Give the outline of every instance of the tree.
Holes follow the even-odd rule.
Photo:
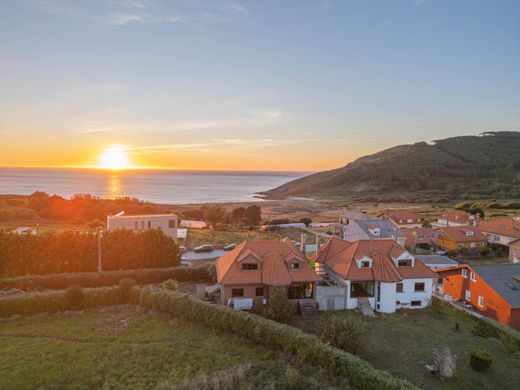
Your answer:
[[[244,222],[246,214],[246,209],[243,207],[239,207],[233,209],[230,215],[230,222],[233,224],[237,225]]]
[[[305,217],[300,219],[300,222],[306,224],[304,225],[308,226],[312,223],[312,219],[308,217]]]
[[[340,315],[328,315],[321,318],[317,328],[318,334],[322,340],[326,341],[336,347],[352,353],[356,353],[361,345],[362,341],[362,336],[364,332],[365,328],[364,324],[360,321],[351,319]]]
[[[263,313],[264,316],[275,321],[283,323],[291,323],[293,319],[293,311],[292,306],[287,296],[287,292],[285,288],[281,287],[271,288],[270,291],[268,304],[265,307]]]
[[[213,227],[217,224],[225,221],[227,213],[225,208],[219,205],[214,205],[210,206],[204,206],[203,209],[204,214],[204,218],[207,223]]]
[[[257,226],[260,224],[261,220],[261,210],[260,206],[256,205],[250,205],[252,206],[248,206],[245,210],[245,221],[246,225],[251,226]]]

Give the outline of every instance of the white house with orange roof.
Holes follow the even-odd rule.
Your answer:
[[[504,218],[499,218],[488,221],[481,222],[478,230],[486,235],[490,244],[498,244],[508,246],[513,242],[520,239],[520,217],[502,217]]]
[[[234,249],[216,260],[217,282],[220,286],[221,300],[223,304],[237,308],[248,309],[259,311],[268,300],[272,288],[281,287],[286,289],[288,298],[293,301],[296,309],[300,300],[315,300],[316,282],[322,280],[307,262],[307,258],[287,238],[279,241],[251,241],[243,242]]]
[[[336,238],[332,238],[320,248],[320,252],[315,261],[317,273],[322,276],[328,281],[329,286],[317,286],[317,299],[320,310],[354,309],[364,304],[369,305],[373,310],[383,313],[392,313],[401,308],[423,308],[429,305],[432,299],[433,283],[437,275],[392,239],[382,240],[361,240],[350,242]]]

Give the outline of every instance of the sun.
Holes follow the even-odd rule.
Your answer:
[[[123,147],[118,145],[114,145],[104,150],[100,156],[100,163],[99,168],[110,170],[117,170],[128,169],[132,168],[128,155],[127,150]]]

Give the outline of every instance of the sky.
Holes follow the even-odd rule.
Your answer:
[[[181,169],[316,171],[340,167],[361,156],[396,145],[489,131],[520,130],[520,2],[516,0],[207,0],[1,0],[0,5],[0,166],[96,166],[114,145],[133,166]]]

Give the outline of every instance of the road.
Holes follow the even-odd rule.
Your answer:
[[[207,253],[196,253],[192,251],[185,252],[182,256],[182,261],[186,261],[190,262],[195,261],[205,261],[214,259],[219,257],[227,253],[225,250],[220,249],[216,249],[211,252]]]

